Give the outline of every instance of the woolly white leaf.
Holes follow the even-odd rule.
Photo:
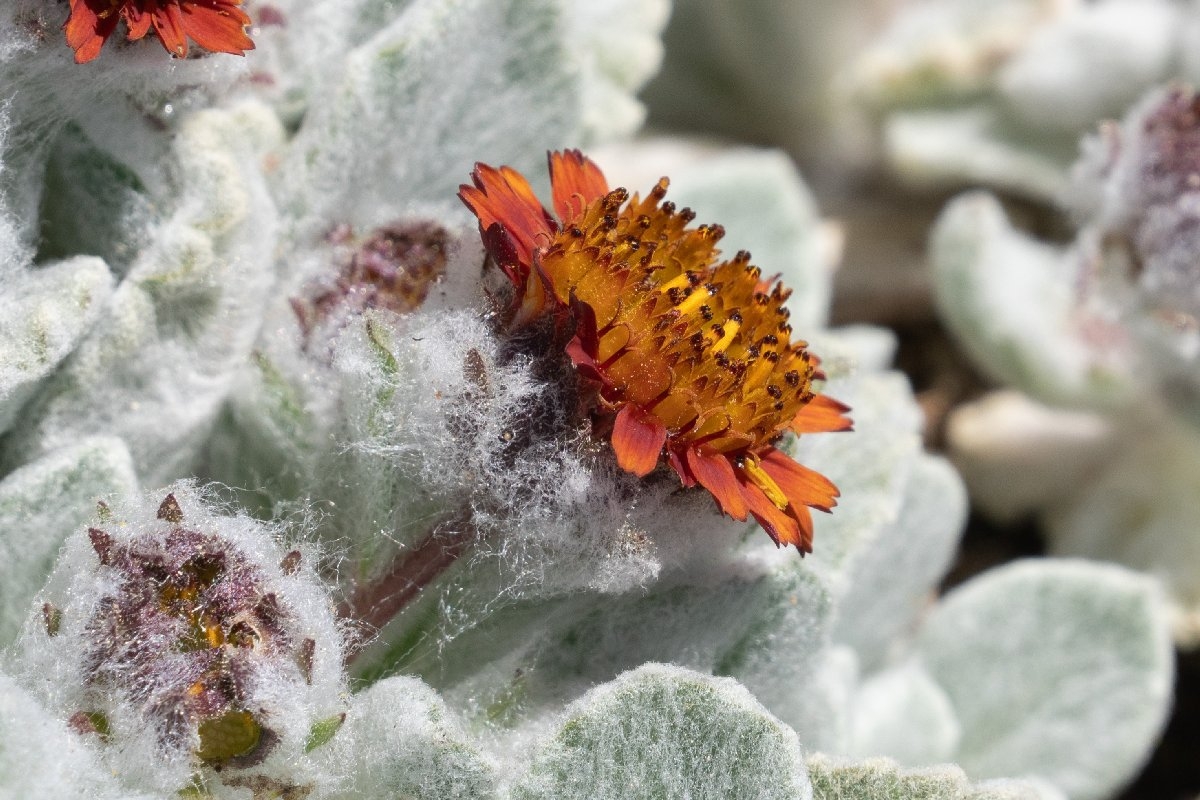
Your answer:
[[[316,751],[316,757],[329,763],[331,770],[344,773],[348,780],[331,798],[384,800],[401,796],[413,800],[467,800],[493,797],[495,779],[491,765],[459,730],[444,702],[433,690],[415,678],[396,677],[383,680],[356,695],[342,725],[331,741]]]
[[[918,453],[912,465],[903,492],[903,500],[894,523],[878,526],[870,540],[862,543],[847,566],[846,592],[839,598],[833,640],[853,646],[866,669],[872,669],[888,655],[889,647],[909,635],[920,612],[931,603],[937,584],[952,562],[966,519],[967,499],[960,477],[944,460]]]
[[[474,161],[508,164],[533,177],[542,169],[545,149],[570,145],[578,129],[579,91],[577,71],[569,63],[560,34],[561,10],[555,0],[413,0],[398,17],[348,56],[344,75],[337,85],[315,97],[280,179],[285,206],[308,235],[321,234],[340,221],[368,230],[425,206],[457,207],[456,187],[468,179]]]
[[[1179,5],[1163,0],[1110,0],[1100,3],[1079,5],[1076,11],[1040,29],[1001,69],[997,83],[1007,108],[1037,128],[1064,129],[1074,134],[1086,129],[1097,120],[1118,114],[1148,87],[1169,77],[1175,50],[1174,30],[1180,23]]]
[[[109,437],[92,437],[53,452],[11,473],[0,482],[0,598],[0,644],[7,644],[18,631],[29,610],[29,604],[50,573],[64,539],[95,513],[98,500],[131,493],[138,489],[129,452],[120,440]]]
[[[849,755],[856,757],[887,756],[906,766],[920,766],[953,761],[961,735],[961,728],[947,695],[917,663],[909,663],[878,673],[863,683],[854,699]]]
[[[1169,711],[1173,673],[1173,654],[1164,606],[1154,581],[1117,567],[1070,561],[1027,561],[996,569],[950,593],[929,617],[919,639],[919,655],[927,670],[946,691],[961,723],[963,735],[956,761],[975,778],[1028,775],[1045,779],[1079,800],[1107,797],[1133,776],[1147,758]]]
[[[925,188],[981,183],[1039,199],[1052,199],[1067,186],[1069,163],[1075,152],[1074,136],[1030,136],[1001,116],[995,109],[980,104],[946,110],[916,110],[896,112],[887,120],[884,132],[887,155],[892,168],[903,179],[916,187]]]
[[[103,766],[93,750],[80,735],[70,730],[62,719],[56,718],[28,692],[9,676],[0,673],[0,794],[7,798],[52,798],[85,797],[97,800],[154,800],[150,796],[123,791]]]
[[[232,382],[231,368],[246,358],[258,329],[262,304],[273,281],[274,209],[257,166],[267,150],[278,143],[281,131],[273,115],[261,105],[251,103],[228,110],[208,110],[195,114],[183,125],[175,149],[178,183],[183,189],[175,213],[159,227],[113,295],[108,314],[26,414],[26,425],[14,435],[8,459],[24,460],[85,435],[112,431],[127,442],[139,472],[150,483],[174,477],[188,469]]]
[[[876,41],[860,55],[854,70],[854,81],[860,93],[879,106],[947,100],[976,94],[990,85],[998,66],[1017,49],[1031,33],[1061,14],[1065,4],[1055,0],[930,0],[913,6],[896,16]]]
[[[1064,796],[1051,787],[1032,781],[996,781],[972,785],[963,771],[955,766],[943,766],[918,769],[905,769],[888,759],[873,759],[859,762],[839,760],[818,754],[807,758],[807,765],[812,779],[814,800],[1065,800]]]
[[[565,7],[564,24],[569,56],[578,60],[582,86],[581,102],[584,144],[633,134],[641,125],[647,112],[634,93],[657,71],[663,56],[663,48],[659,36],[666,23],[671,7],[670,0],[568,0]]]
[[[1063,402],[1081,399],[1092,402],[1113,401],[1127,389],[1127,366],[1107,348],[1090,346],[1077,328],[1076,301],[1071,284],[1072,263],[1049,246],[1037,242],[1013,229],[998,202],[990,195],[975,192],[956,199],[943,212],[933,232],[930,249],[938,308],[944,320],[980,365],[994,377],[1012,383],[1040,399]]]
[[[82,256],[39,269],[1,272],[5,279],[4,293],[0,295],[0,432],[10,427],[22,405],[33,395],[41,384],[94,326],[107,306],[112,289],[112,278],[103,261],[97,258]]]
[[[566,718],[554,736],[534,756],[533,764],[512,790],[514,800],[624,799],[631,797],[687,797],[695,800],[752,797],[762,800],[807,800],[813,796],[795,734],[773,717],[733,680],[711,678],[676,667],[648,665],[600,686],[568,708]]]

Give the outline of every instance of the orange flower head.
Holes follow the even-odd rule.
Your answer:
[[[242,55],[255,47],[245,30],[252,21],[241,7],[241,0],[70,0],[70,14],[64,26],[67,43],[74,51],[76,63],[86,63],[96,58],[121,21],[125,22],[128,40],[140,40],[153,28],[164,48],[174,56],[182,58],[187,55],[189,38],[205,50]]]
[[[699,484],[710,492],[723,512],[740,521],[752,515],[778,544],[812,552],[812,507],[829,512],[840,493],[826,477],[796,462],[774,446],[786,431],[797,433],[849,430],[848,407],[815,392],[812,382],[822,378],[817,360],[802,341],[793,341],[785,301],[790,293],[774,278],[764,278],[745,251],[721,261],[716,245],[724,233],[720,225],[691,225],[695,215],[664,200],[669,181],[663,177],[644,199],[621,188],[610,190],[601,169],[576,150],[549,154],[554,216],[542,207],[525,178],[513,169],[476,164],[472,186],[462,185],[459,196],[478,218],[485,247],[516,288],[511,322],[518,326],[549,315],[575,324],[566,352],[581,374],[598,386],[595,414],[603,429],[611,424],[611,442],[621,468],[645,477],[665,460],[687,487]]]

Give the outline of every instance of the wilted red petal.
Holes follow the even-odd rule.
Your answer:
[[[612,445],[617,457],[618,464],[621,468],[642,478],[651,472],[657,465],[667,437],[667,431],[664,425],[652,415],[632,404],[626,404],[616,416],[612,433]]]
[[[841,495],[834,484],[823,475],[798,463],[774,447],[768,449],[759,456],[760,466],[780,488],[792,506],[805,505],[828,511],[836,504],[836,498]]]
[[[241,55],[246,51],[254,49],[255,45],[246,33],[245,28],[251,21],[248,15],[238,6],[240,2],[227,2],[223,0],[195,0],[181,4],[183,29],[195,43],[209,51]]]
[[[585,207],[608,193],[609,189],[604,175],[597,165],[577,150],[567,150],[561,152],[555,151],[548,154],[549,167],[555,212],[564,224],[581,215]]]
[[[519,285],[524,279],[528,269],[528,264],[522,265],[519,256],[516,245],[514,241],[502,224],[495,222],[481,232],[481,237],[485,248],[498,265],[515,285]]]
[[[686,459],[688,467],[699,483],[712,494],[723,512],[738,520],[745,520],[748,512],[742,489],[732,466],[727,458],[721,455],[707,452],[701,447],[693,447],[686,450]]]
[[[853,422],[843,415],[850,411],[850,407],[825,395],[818,395],[798,411],[789,426],[791,430],[797,433],[835,432],[852,430]]]
[[[459,197],[478,218],[481,231],[486,231],[495,223],[501,224],[513,241],[520,264],[531,265],[534,250],[539,246],[539,236],[548,241],[555,231],[554,220],[541,205],[527,180],[517,171],[508,167],[498,169],[478,162],[472,175],[474,186],[460,185]]]

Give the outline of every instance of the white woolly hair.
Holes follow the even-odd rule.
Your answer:
[[[480,248],[462,245],[451,260],[444,282],[421,310],[405,315],[371,311],[345,327],[335,345],[334,369],[338,373],[345,427],[338,433],[347,448],[340,485],[376,485],[385,475],[394,492],[384,535],[411,546],[441,521],[467,518],[482,533],[472,558],[495,561],[496,594],[511,599],[554,595],[585,589],[616,593],[648,585],[665,569],[729,559],[746,526],[722,517],[705,491],[683,490],[678,478],[664,467],[642,480],[619,469],[608,440],[593,434],[574,368],[546,326],[506,333],[499,321],[506,295],[499,293],[490,305],[479,297]],[[379,510],[365,503],[347,505],[344,499],[338,507],[341,531],[380,530]]]
[[[130,169],[152,190],[166,189],[163,168],[175,122],[189,110],[208,106],[244,76],[249,68],[247,59],[202,54],[196,49],[193,57],[174,60],[151,34],[138,42],[127,42],[121,25],[106,44],[97,60],[77,65],[61,31],[68,14],[67,4],[50,4],[36,0],[12,0],[0,14],[0,97],[5,97],[13,128],[0,157],[6,166],[6,185],[11,211],[31,225],[36,221],[46,155],[68,123],[78,128],[86,138]],[[25,242],[34,242],[38,231],[28,228],[20,231]]]
[[[90,523],[108,534],[115,546],[164,535],[173,525],[156,517],[167,492],[174,494],[184,518],[178,526],[215,537],[247,561],[261,578],[261,595],[274,594],[278,601],[284,633],[292,643],[314,640],[309,681],[289,651],[252,653],[253,675],[246,704],[276,740],[261,762],[241,769],[227,768],[219,776],[206,770],[203,777],[210,787],[252,775],[300,783],[329,781],[331,777],[313,773],[311,763],[301,758],[314,725],[343,713],[347,688],[343,671],[344,630],[335,618],[330,597],[313,571],[319,555],[312,545],[285,541],[281,529],[241,515],[228,515],[212,489],[179,482],[165,489],[117,501]],[[131,672],[128,686],[115,686],[113,681],[89,681],[87,659],[96,635],[88,624],[102,599],[116,593],[121,575],[116,568],[102,565],[85,528],[69,539],[45,588],[35,601],[9,666],[22,685],[62,720],[79,712],[101,711],[110,725],[106,742],[81,733],[108,769],[130,791],[175,792],[189,784],[197,767],[191,754],[197,743],[181,749],[164,744],[155,721],[126,694],[139,677]],[[57,631],[51,636],[43,608],[60,615]],[[162,670],[171,670],[172,653],[164,650]]]

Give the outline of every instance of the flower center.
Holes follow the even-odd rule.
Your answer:
[[[594,330],[577,331],[583,351],[594,361],[602,384],[601,395],[614,409],[632,402],[657,418],[668,429],[671,449],[703,444],[722,454],[751,451],[774,440],[813,397],[811,385],[816,369],[803,341],[792,342],[785,302],[790,293],[773,278],[764,279],[745,250],[724,261],[715,245],[725,234],[720,225],[688,227],[695,214],[663,200],[669,182],[663,177],[644,199],[618,188],[590,204],[576,218],[564,221],[560,230],[536,256],[537,265],[550,290],[562,304],[583,303],[594,313]]]

